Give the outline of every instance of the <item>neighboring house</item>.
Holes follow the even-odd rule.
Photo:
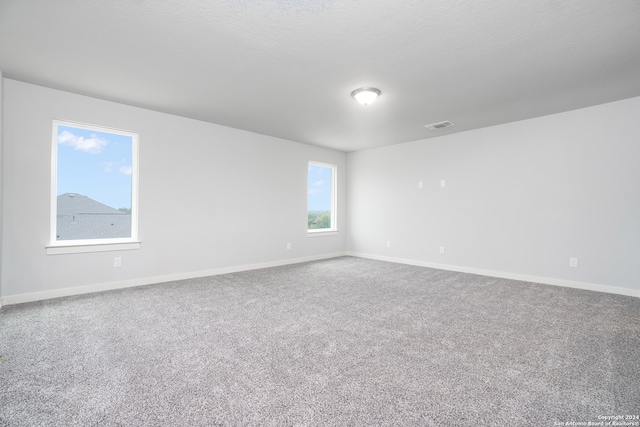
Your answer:
[[[101,239],[116,238],[125,238],[131,236],[131,214],[108,206],[82,195],[74,193],[65,193],[57,197],[57,240]]]

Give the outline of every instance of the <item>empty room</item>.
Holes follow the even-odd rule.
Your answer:
[[[506,1],[435,0],[395,2],[376,0],[60,0],[0,0],[0,426],[640,426],[640,2],[636,0]]]

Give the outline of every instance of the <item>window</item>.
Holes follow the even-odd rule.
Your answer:
[[[309,162],[308,169],[308,233],[314,233],[332,231],[337,231],[336,205],[336,166],[317,162]]]
[[[59,121],[53,122],[52,167],[51,233],[51,242],[47,249],[48,254],[139,248],[137,229],[137,168],[138,136],[134,133],[99,127]]]

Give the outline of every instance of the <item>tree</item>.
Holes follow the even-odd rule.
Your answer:
[[[331,220],[330,215],[329,213],[324,213],[315,219],[314,223],[316,229],[323,229],[330,228],[331,224]]]

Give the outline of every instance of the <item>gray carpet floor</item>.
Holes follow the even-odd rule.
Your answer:
[[[347,257],[340,258],[3,307],[0,311],[0,416],[1,426],[477,426],[552,426],[570,422],[597,422],[600,416],[640,414],[640,299],[636,298]]]

